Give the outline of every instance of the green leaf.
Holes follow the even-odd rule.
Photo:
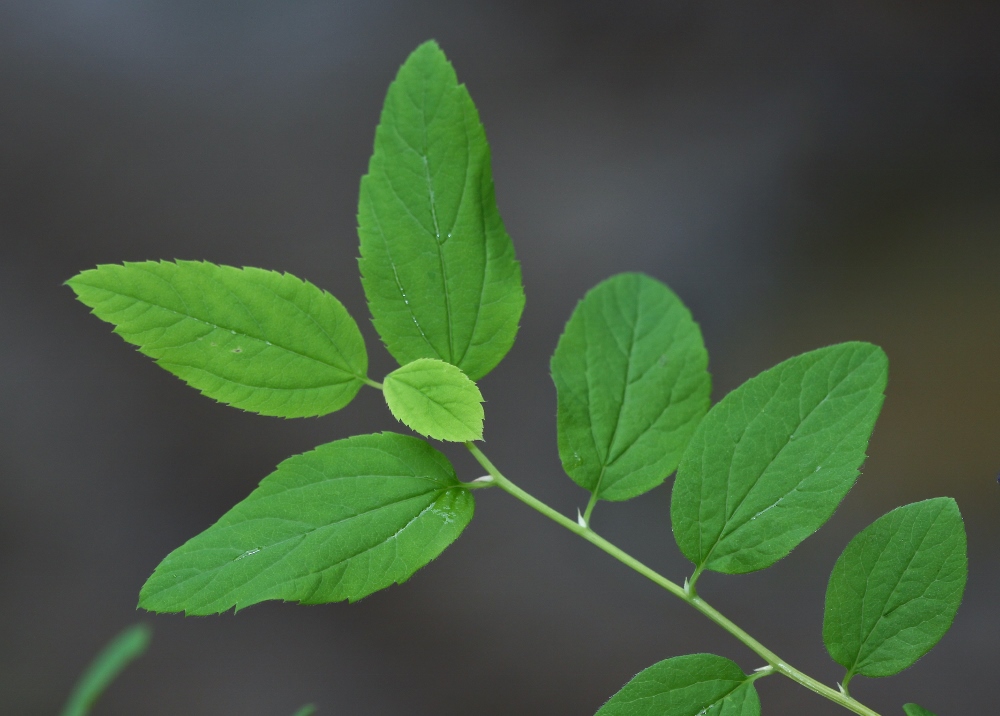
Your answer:
[[[60,716],[86,716],[100,696],[128,665],[143,654],[148,647],[151,636],[151,629],[143,624],[137,624],[127,628],[117,635],[96,657],[78,681],[62,711]]]
[[[962,598],[967,576],[966,538],[963,522],[956,503],[952,498],[936,498],[897,508],[877,520],[852,540],[835,564],[827,590],[823,633],[824,641],[831,656],[848,670],[848,678],[855,673],[875,678],[892,675],[910,666],[933,647],[950,628]]]
[[[551,360],[551,371],[557,389],[559,453],[565,470],[575,482],[601,500],[625,500],[646,492],[661,483],[675,468],[692,434],[709,407],[711,380],[707,370],[708,358],[699,328],[679,298],[665,285],[643,274],[627,273],[612,277],[591,290],[574,310]]]
[[[412,53],[388,90],[367,175],[362,179],[358,215],[362,281],[376,328],[390,353],[403,365],[420,358],[437,358],[459,367],[475,381],[495,367],[513,344],[524,303],[520,267],[496,206],[488,146],[478,113],[464,85],[459,85],[453,68],[435,42],[426,42]]]
[[[346,600],[354,601],[394,583],[402,583],[457,538],[472,518],[474,503],[470,492],[459,483],[449,460],[422,440],[392,432],[341,439],[285,460],[257,489],[209,528],[167,556],[142,589],[139,606],[153,612],[217,613],[267,600],[281,600],[312,604]]]
[[[392,372],[384,379],[383,388],[385,399],[393,415],[414,431],[438,440],[462,442],[482,439],[484,415],[482,404],[483,398],[477,386],[458,367],[435,359],[419,359]]]
[[[902,706],[906,716],[935,716],[932,712],[914,703],[909,703]]]
[[[254,268],[240,269],[203,262],[150,262],[103,266],[83,272],[67,282],[96,316],[115,325],[116,332],[166,369],[214,400],[264,415],[287,417],[319,416],[340,409],[351,401],[367,377],[367,355],[359,329],[342,304],[333,296],[293,276]]]
[[[311,716],[315,713],[316,709],[314,705],[309,704],[303,706],[296,712],[294,716]]]
[[[675,538],[683,553],[697,566],[696,574],[705,569],[728,573],[743,573],[765,568],[784,556],[827,521],[855,481],[882,402],[888,363],[882,349],[867,343],[842,343],[794,357],[746,382],[713,407],[697,429],[679,465],[672,498],[671,515]]]
[[[597,712],[597,716],[760,716],[760,702],[751,679],[733,661],[711,654],[693,654],[664,660],[640,672]]]

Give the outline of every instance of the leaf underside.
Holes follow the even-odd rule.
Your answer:
[[[967,576],[966,538],[963,522],[956,503],[952,498],[936,498],[897,508],[875,521],[851,541],[835,565],[827,589],[823,634],[830,655],[851,674],[879,677],[893,675],[910,666],[931,649],[950,628],[962,598]]]
[[[643,274],[627,273],[612,277],[591,290],[574,310],[551,360],[551,370],[558,394],[558,445],[563,468],[577,484],[604,500],[630,499],[659,485],[675,468],[697,425],[708,410],[711,382],[707,369],[708,358],[699,328],[679,298],[665,285]]]
[[[310,604],[356,600],[395,583],[402,583],[456,539],[471,519],[474,505],[471,493],[459,483],[447,458],[420,439],[388,432],[339,440],[285,460],[258,488],[211,527],[167,556],[142,588],[139,606],[153,612],[217,613],[267,600],[282,600]]]
[[[355,397],[367,372],[367,355],[359,329],[342,304],[330,294],[293,276],[255,268],[237,268],[193,261],[149,262],[104,265],[85,271],[67,282],[96,316],[115,325],[115,332],[167,370],[215,400],[259,414],[291,418],[322,415],[342,408]]]
[[[794,357],[746,382],[713,407],[699,425],[680,462],[673,490],[671,513],[674,534],[680,549],[698,568],[728,573],[752,572],[775,563],[826,522],[856,480],[874,424],[882,404],[888,364],[880,348],[866,343],[842,343]]]
[[[597,716],[760,716],[760,702],[752,682],[733,661],[711,654],[693,654],[664,660],[640,672],[597,712]]]
[[[396,418],[415,431],[435,439],[462,442],[482,439],[484,415],[482,404],[483,398],[477,386],[459,368],[439,360],[420,359],[392,371],[383,381],[384,397],[392,413]]]
[[[427,42],[413,51],[389,88],[376,133],[374,152],[361,183],[358,217],[362,280],[375,326],[390,353],[402,366],[420,358],[436,358],[460,367],[474,381],[493,369],[512,346],[524,304],[520,267],[496,206],[487,140],[476,109],[464,85],[459,84],[453,68],[435,42]]]

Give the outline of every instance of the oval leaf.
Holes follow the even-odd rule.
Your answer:
[[[824,641],[831,656],[848,670],[848,678],[855,673],[876,678],[895,674],[910,666],[933,647],[950,628],[962,598],[967,576],[966,538],[963,522],[956,503],[952,498],[936,498],[898,508],[878,519],[852,540],[835,564],[827,590],[823,633]]]
[[[362,386],[367,372],[367,354],[358,326],[337,299],[313,285],[291,275],[253,268],[240,269],[203,262],[149,262],[102,266],[83,272],[67,282],[96,316],[115,325],[115,332],[169,371],[214,400],[264,415],[290,417],[316,416],[336,411],[350,402]]]
[[[888,363],[882,349],[867,343],[845,343],[816,350],[788,360],[746,382],[713,407],[697,429],[679,465],[672,497],[671,513],[674,535],[681,550],[698,568],[728,573],[743,573],[765,568],[784,556],[827,521],[855,481],[882,402]]]
[[[914,703],[908,703],[903,706],[904,713],[908,716],[935,716],[932,712]]]
[[[751,679],[733,661],[711,654],[694,654],[664,660],[640,672],[597,712],[597,716],[760,716],[760,702]]]
[[[476,384],[455,366],[434,359],[420,359],[395,370],[384,379],[383,388],[385,399],[393,415],[414,431],[438,440],[463,442],[482,439],[484,415],[483,398]]]
[[[436,358],[458,366],[475,381],[486,374],[506,355],[515,338],[524,302],[520,268],[496,206],[487,140],[476,109],[464,85],[459,84],[454,70],[436,43],[428,41],[412,53],[389,88],[377,131],[368,173],[362,180],[358,216],[362,280],[375,326],[390,353],[403,365],[420,358]]]
[[[560,339],[550,365],[558,396],[558,437],[560,457],[567,475],[600,500],[626,500],[654,488],[676,469],[680,456],[709,406],[711,380],[707,370],[708,358],[699,328],[682,302],[667,286],[643,274],[630,273],[614,276],[591,290],[577,306]]]
[[[457,538],[472,518],[474,503],[470,492],[459,483],[449,460],[422,440],[392,432],[341,439],[284,461],[247,498],[228,512],[214,525],[166,557],[140,591],[140,607],[156,612],[217,613],[267,600],[281,600],[312,604],[358,599],[395,583],[402,583]]]

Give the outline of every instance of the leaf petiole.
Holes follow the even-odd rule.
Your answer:
[[[820,682],[788,664],[696,594],[689,584],[688,590],[660,574],[594,532],[589,526],[584,526],[565,516],[520,488],[505,477],[475,444],[466,441],[465,446],[492,477],[495,484],[514,497],[578,535],[690,605],[735,637],[765,660],[773,671],[759,672],[764,675],[778,672],[808,689],[861,716],[880,716],[876,712],[847,695]]]

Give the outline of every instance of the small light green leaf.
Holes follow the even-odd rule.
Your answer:
[[[60,716],[86,716],[101,695],[126,667],[145,652],[151,639],[151,629],[143,624],[137,624],[127,628],[117,635],[96,657],[78,681],[62,711]]]
[[[557,389],[559,453],[565,470],[576,483],[602,500],[625,500],[646,492],[661,483],[675,468],[697,425],[708,410],[711,382],[707,369],[708,358],[699,328],[679,298],[665,285],[643,274],[627,273],[612,277],[591,290],[574,310],[551,360],[551,371]]]
[[[751,679],[733,661],[711,654],[693,654],[664,660],[642,671],[620,690],[597,712],[597,716],[760,716],[760,702]]]
[[[436,43],[427,41],[411,54],[388,90],[367,175],[362,179],[358,215],[362,281],[376,328],[389,351],[402,366],[419,358],[437,358],[459,367],[475,381],[485,375],[506,355],[514,340],[524,303],[520,267],[496,206],[488,145],[478,114],[465,86],[459,84],[454,70]]]
[[[765,568],[784,556],[827,521],[855,481],[882,402],[888,363],[882,349],[867,343],[845,343],[816,350],[788,360],[746,382],[712,408],[697,429],[680,462],[673,491],[671,513],[674,535],[683,553],[701,569],[729,573],[743,573]]]
[[[902,706],[906,716],[935,716],[932,712],[914,703],[909,703]]]
[[[314,604],[346,600],[354,601],[394,583],[401,583],[439,554],[459,536],[472,517],[474,504],[470,491],[460,484],[448,459],[422,440],[392,432],[341,439],[285,460],[251,494],[208,529],[167,556],[147,582],[140,593],[140,607],[156,612],[181,612],[200,615],[242,608],[268,599]]]
[[[462,442],[482,439],[484,415],[483,398],[477,386],[459,368],[439,360],[420,359],[395,370],[384,379],[383,388],[385,399],[393,415],[414,431],[438,440]]]
[[[357,325],[337,298],[291,275],[253,268],[240,269],[203,262],[150,262],[103,265],[83,272],[67,282],[96,316],[115,325],[115,331],[163,367],[209,397],[232,406],[265,415],[285,417],[317,416],[336,411],[351,401],[365,380],[368,365],[365,347]]]
[[[296,712],[294,716],[311,716],[315,713],[316,709],[314,705],[309,704],[303,706]]]
[[[849,672],[877,678],[892,675],[910,666],[931,649],[950,628],[962,598],[967,576],[966,537],[963,522],[956,503],[952,498],[936,498],[897,508],[877,520],[852,540],[835,564],[827,590],[823,635],[829,654]]]

